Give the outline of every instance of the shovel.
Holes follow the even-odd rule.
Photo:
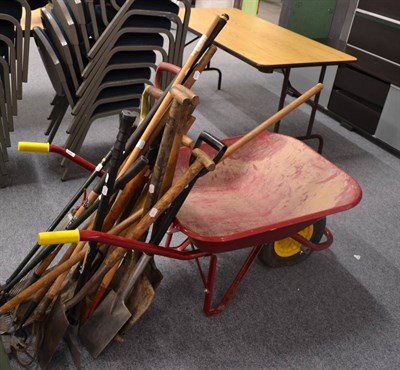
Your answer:
[[[39,348],[38,353],[38,360],[42,368],[46,368],[52,357],[57,347],[59,342],[64,336],[67,330],[66,338],[75,362],[79,368],[80,362],[80,351],[76,341],[79,319],[82,303],[72,306],[68,316],[66,312],[61,312],[62,306],[60,297],[58,297],[55,307],[46,323],[44,330],[44,345]],[[134,117],[132,113],[128,111],[122,111],[120,117],[120,125],[118,135],[112,151],[110,168],[101,192],[100,200],[98,210],[94,222],[93,229],[101,231],[103,223],[107,210],[110,197],[112,193],[125,146],[132,125],[134,121]],[[82,267],[84,268],[78,281],[76,290],[80,290],[82,286],[86,283],[89,277],[91,267],[97,253],[97,242],[89,242],[89,252],[86,257],[86,261]],[[55,338],[59,339],[56,342]]]
[[[98,356],[118,333],[125,323],[131,318],[132,314],[125,304],[127,298],[131,291],[132,287],[147,265],[148,261],[151,257],[144,253],[137,263],[133,272],[129,277],[129,279],[125,285],[121,284],[117,291],[111,290],[93,314],[80,328],[80,337],[82,342],[94,358],[97,358]]]

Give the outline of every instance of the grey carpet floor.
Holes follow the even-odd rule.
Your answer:
[[[226,311],[217,317],[207,318],[202,313],[203,287],[194,264],[156,258],[164,277],[152,305],[135,327],[129,332],[124,343],[112,343],[98,359],[94,360],[87,352],[83,352],[83,369],[338,369],[398,369],[400,365],[400,243],[399,212],[400,166],[399,159],[353,132],[348,131],[326,115],[318,112],[314,130],[325,138],[324,155],[358,180],[363,190],[363,199],[355,209],[328,217],[328,225],[336,239],[330,249],[316,253],[303,263],[290,268],[269,269],[257,262],[252,267]],[[37,232],[43,230],[84,180],[86,174],[79,169],[73,170],[70,181],[60,182],[59,158],[53,155],[22,153],[15,151],[18,140],[45,141],[46,118],[53,92],[36,51],[33,46],[29,81],[24,90],[24,99],[20,104],[7,165],[12,185],[0,191],[0,280],[4,281],[35,242]],[[196,113],[197,121],[190,134],[194,137],[204,128],[221,137],[244,133],[271,115],[276,108],[282,77],[279,73],[263,74],[220,50],[212,62],[224,72],[222,91],[216,91],[216,76],[212,72],[204,73],[193,89],[201,98]],[[117,118],[95,121],[81,154],[94,162],[109,149],[116,134]],[[221,294],[245,256],[246,249],[221,255],[216,294]],[[295,136],[303,133],[310,108],[306,106],[289,115],[282,124],[282,132]],[[52,362],[52,369],[74,369],[71,357],[63,344]],[[54,142],[62,144],[65,138],[66,119]],[[20,369],[13,360],[13,369]]]

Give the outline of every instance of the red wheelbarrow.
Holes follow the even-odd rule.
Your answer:
[[[352,208],[360,201],[362,193],[357,181],[299,140],[284,135],[273,133],[262,133],[253,139],[250,145],[243,146],[218,165],[216,169],[198,180],[191,190],[170,230],[165,246],[158,246],[105,233],[88,230],[74,231],[80,240],[95,240],[102,243],[132,249],[150,254],[182,260],[196,260],[205,286],[204,311],[206,315],[212,315],[222,312],[256,257],[260,254],[262,260],[273,265],[280,261],[298,261],[308,255],[309,251],[327,249],[333,242],[332,233],[323,225],[326,216]],[[219,253],[242,249],[251,247],[251,251],[218,306],[212,308],[212,298],[217,266],[217,257]],[[188,166],[190,150],[185,148],[181,152],[176,173],[177,178]],[[176,231],[183,232],[188,238],[178,246],[171,246],[171,234]],[[201,269],[199,258],[210,257],[207,278]],[[237,137],[224,140],[229,147],[240,138]]]

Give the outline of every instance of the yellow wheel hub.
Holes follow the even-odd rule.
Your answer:
[[[274,244],[274,249],[276,254],[280,257],[290,257],[295,255],[301,251],[301,243],[289,237],[284,239],[276,241]],[[311,225],[298,232],[298,234],[308,240],[310,240],[313,234],[315,226]]]

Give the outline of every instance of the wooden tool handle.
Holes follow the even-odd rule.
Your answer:
[[[34,273],[38,276],[42,276],[46,270],[50,265],[61,249],[62,249],[63,245],[61,244],[59,244],[54,251],[49,254],[39,265],[36,269]]]
[[[163,92],[162,90],[154,86],[150,85],[149,86],[145,88],[148,90],[148,94],[152,96],[153,98],[158,99],[162,96]]]
[[[69,271],[65,271],[57,277],[56,281],[53,284],[46,295],[46,296],[50,301],[58,294],[65,279]],[[77,254],[84,248],[85,242],[79,242],[75,247],[71,253],[69,258],[72,258]],[[67,259],[61,261],[62,264],[65,260],[69,260]]]
[[[69,259],[55,268],[36,282],[28,287],[19,294],[11,299],[2,306],[0,308],[0,315],[4,314],[15,307],[19,304],[23,302],[36,292],[56,279],[59,275],[68,270],[84,258],[87,250],[82,250],[74,256]]]
[[[171,89],[171,93],[173,97],[173,98],[177,100],[179,104],[183,105],[187,105],[190,104],[195,107],[199,104],[199,97],[192,91],[188,88],[183,85],[179,84],[175,84]]]
[[[273,125],[279,121],[289,113],[305,102],[309,100],[313,96],[322,90],[324,84],[318,83],[299,97],[277,112],[272,116],[252,130],[230,146],[225,153],[222,159],[223,160],[228,157],[233,153],[250,141],[259,134],[264,131],[269,127]]]
[[[205,152],[198,148],[194,148],[192,152],[192,155],[194,155],[198,161],[202,163],[202,164],[208,171],[212,171],[214,170],[216,165],[215,164],[213,161]]]
[[[150,121],[140,140],[140,143],[134,148],[121,170],[122,174],[134,163],[141,151],[141,146],[147,142],[153,131],[166,112],[172,99],[172,94],[168,92]],[[185,77],[193,66],[196,61],[203,51],[203,47],[214,30],[220,23],[222,19],[226,20],[228,16],[224,15],[216,16],[208,29],[200,39],[174,81],[173,85],[180,84],[182,83]]]
[[[120,265],[120,261],[117,261],[111,269],[107,272],[102,281],[86,313],[82,318],[84,320],[94,312],[112,281]],[[138,210],[108,231],[108,233],[112,235],[116,235],[120,234],[128,227],[139,220],[144,210],[140,209]]]
[[[183,135],[182,140],[182,145],[183,145],[189,148],[194,148],[195,142],[194,143],[193,139],[186,135]]]

